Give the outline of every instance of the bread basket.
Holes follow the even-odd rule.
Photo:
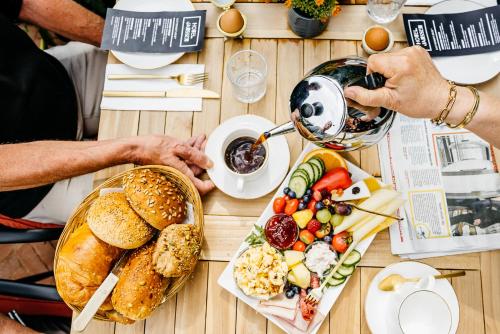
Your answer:
[[[85,223],[85,218],[88,210],[95,199],[99,197],[100,190],[104,188],[112,188],[121,187],[123,177],[129,170],[118,174],[110,178],[92,191],[75,210],[69,219],[58,241],[55,252],[54,263],[54,272],[57,272],[59,253],[61,249],[67,241],[72,233],[80,226]],[[203,240],[203,228],[204,220],[202,204],[200,196],[197,190],[189,178],[174,168],[156,165],[150,165],[133,168],[136,169],[148,169],[163,174],[170,182],[174,183],[185,197],[187,202],[193,204],[194,218],[194,224],[199,227],[201,235],[201,240]],[[192,273],[181,277],[172,279],[171,283],[165,292],[164,298],[162,302],[164,302],[181,290],[184,285]],[[95,314],[94,318],[100,320],[111,321],[108,317],[99,314]],[[81,311],[83,308],[68,304],[73,311]],[[56,286],[58,289],[58,277],[55,275]]]

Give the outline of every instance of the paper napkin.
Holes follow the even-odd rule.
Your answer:
[[[126,65],[120,64],[108,64],[106,68],[106,74],[104,90],[137,91],[164,91],[170,89],[184,88],[176,80],[156,79],[124,80],[107,80],[109,74],[144,74],[167,75],[175,75],[183,73],[203,73],[205,68],[205,64],[173,64],[159,69],[149,70],[143,70],[132,68]],[[202,107],[202,98],[157,98],[129,97],[103,97],[101,103],[101,109],[124,110],[172,111],[201,111]],[[203,88],[203,82],[189,87]]]

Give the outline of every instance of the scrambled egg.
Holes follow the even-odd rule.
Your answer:
[[[288,267],[281,254],[267,243],[262,245],[249,248],[240,255],[236,261],[234,269],[234,275],[237,284],[243,292],[247,295],[260,298],[269,298],[283,292],[284,287],[288,270]]]

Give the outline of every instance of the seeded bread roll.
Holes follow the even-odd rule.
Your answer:
[[[183,195],[174,184],[167,180],[165,176],[160,173],[147,169],[132,170],[123,177],[123,187],[128,200],[133,209],[144,219],[155,228],[161,230],[169,225],[183,222],[186,216],[186,202]]]
[[[112,321],[124,324],[131,324],[135,322],[135,320],[130,319],[124,316],[115,310],[113,310],[105,313],[106,316]]]
[[[155,251],[153,257],[153,261],[155,266],[155,270],[166,277],[179,277],[191,273],[195,266],[201,250],[201,236],[197,227],[190,224],[178,224],[169,226],[162,231],[158,239]]]
[[[141,246],[151,239],[154,233],[154,229],[141,218],[130,206],[124,193],[116,192],[112,192],[99,197],[93,202],[87,213],[87,222],[91,230],[98,238],[107,243],[114,246],[125,249],[133,249]]]
[[[135,320],[140,320],[145,318],[150,315],[155,308],[160,304],[164,296],[164,292],[168,285],[170,280],[157,273],[153,268],[152,257],[155,246],[155,242],[151,242],[132,252],[126,263],[119,273],[119,279],[111,297],[112,303],[115,310],[125,317]]]

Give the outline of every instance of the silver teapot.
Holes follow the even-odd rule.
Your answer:
[[[340,151],[350,151],[365,148],[377,143],[390,130],[396,112],[380,107],[368,107],[362,106],[344,97],[343,89],[348,86],[356,85],[371,89],[383,87],[386,79],[379,73],[366,74],[367,63],[366,59],[357,57],[347,57],[328,61],[316,67],[299,82],[292,92],[289,103],[291,121],[264,133],[265,138],[288,133],[296,130],[306,139],[321,147],[325,147]],[[379,114],[374,119],[367,119],[366,114],[367,110],[372,114]]]

